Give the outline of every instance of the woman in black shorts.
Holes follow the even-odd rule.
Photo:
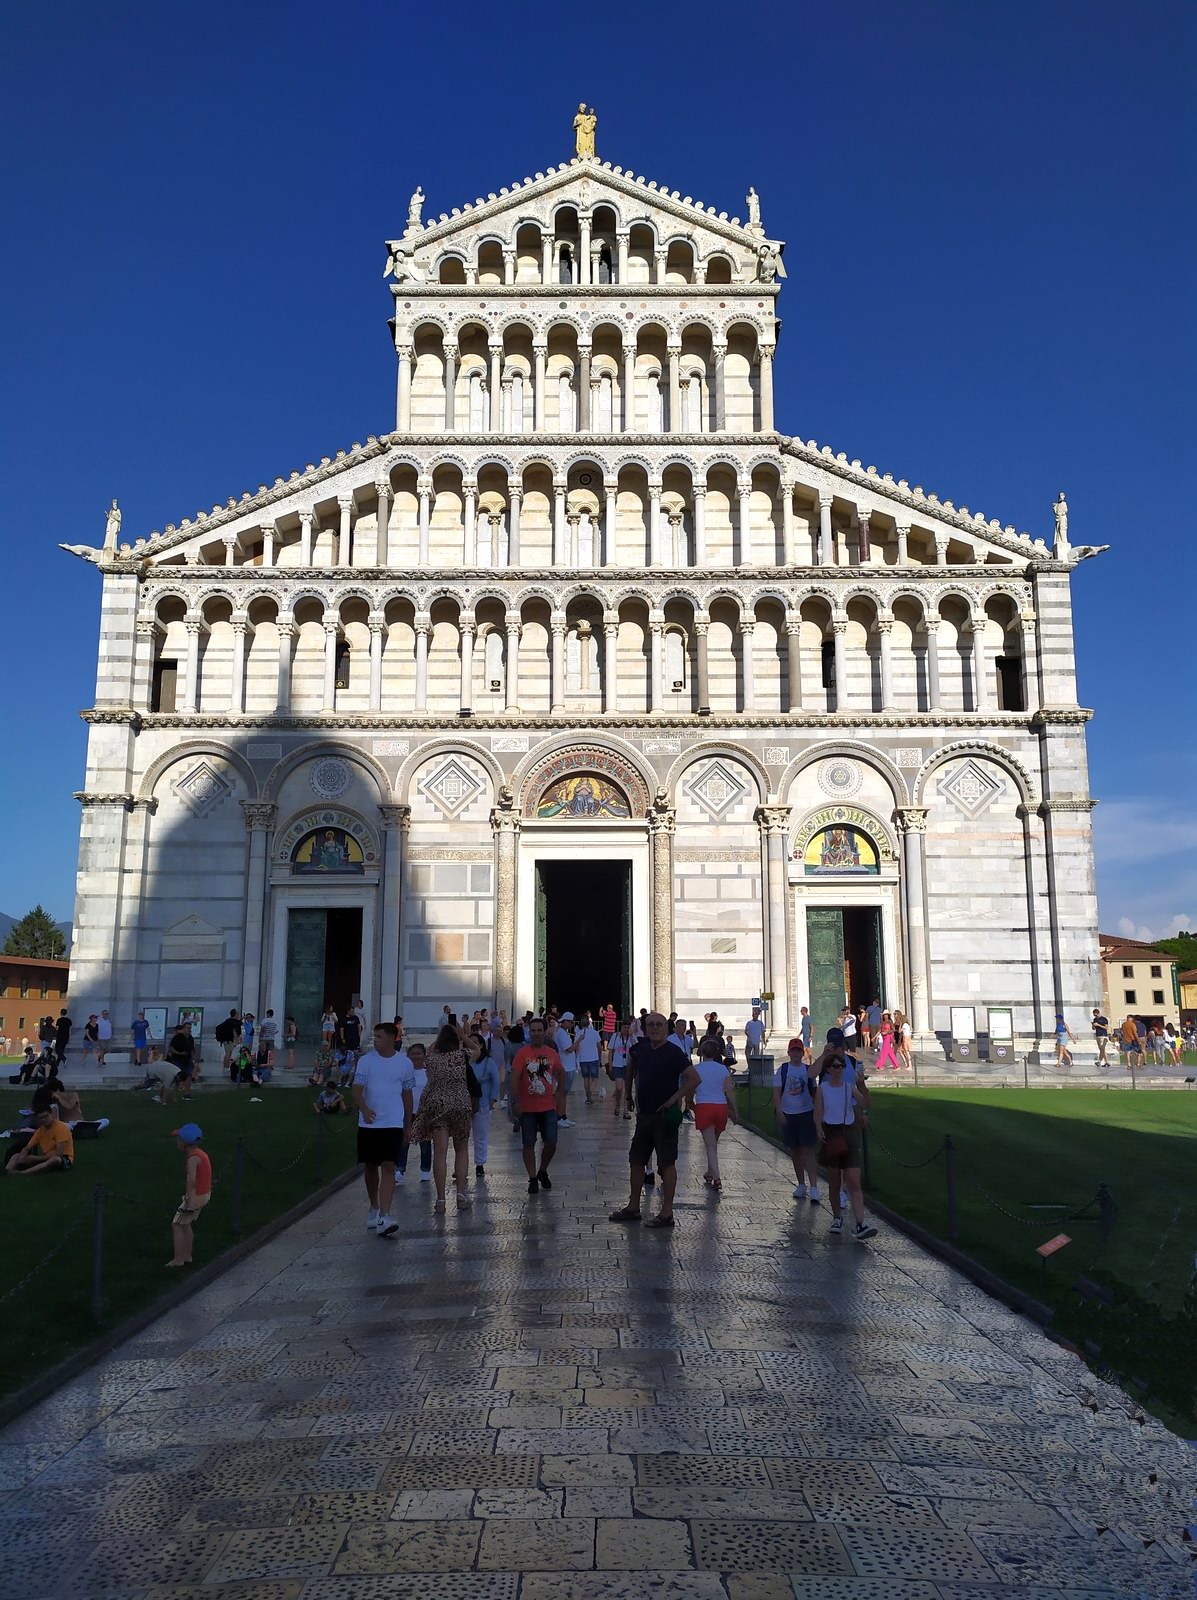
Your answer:
[[[837,1235],[844,1229],[840,1195],[840,1174],[855,1218],[853,1237],[861,1241],[876,1235],[877,1229],[865,1221],[861,1185],[861,1123],[855,1108],[868,1109],[870,1098],[860,1073],[851,1084],[845,1081],[845,1060],[841,1053],[827,1056],[814,1103],[814,1120],[821,1142],[820,1160],[827,1169],[829,1197],[834,1215],[830,1231]]]

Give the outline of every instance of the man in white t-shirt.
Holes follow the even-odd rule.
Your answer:
[[[600,1076],[601,1040],[599,1032],[593,1025],[590,1012],[584,1011],[581,1015],[575,1033],[577,1068],[582,1077],[586,1104],[591,1106],[595,1100],[595,1091]]]
[[[362,1164],[370,1205],[366,1226],[380,1237],[391,1237],[400,1227],[390,1214],[396,1182],[404,1181],[401,1170],[404,1129],[412,1121],[415,1072],[409,1056],[397,1048],[397,1030],[394,1024],[383,1022],[373,1029],[373,1048],[358,1057],[353,1085],[353,1100],[358,1110],[357,1155]]]
[[[751,1018],[744,1025],[746,1049],[746,1056],[758,1056],[762,1055],[766,1034],[766,1026],[761,1017],[761,1007],[753,1006]]]
[[[113,1026],[108,1009],[103,1009],[97,1021],[97,1047],[96,1052],[97,1066],[101,1067],[105,1066],[106,1054],[111,1047],[113,1036]]]
[[[577,1045],[574,1014],[568,1011],[561,1014],[553,1043],[562,1064],[562,1079],[556,1094],[557,1128],[572,1126],[567,1114],[568,1098],[578,1066]]]

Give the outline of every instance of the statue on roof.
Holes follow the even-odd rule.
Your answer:
[[[426,198],[421,186],[417,186],[409,201],[406,225],[408,233],[422,228],[422,209]]]
[[[761,228],[760,203],[759,195],[754,187],[750,186],[746,199],[747,216],[749,228]]]
[[[573,121],[576,138],[576,156],[581,159],[595,159],[595,134],[597,119],[593,106],[588,110],[584,102],[579,104],[578,112]]]
[[[107,513],[105,534],[103,547],[105,551],[115,551],[122,522],[122,514],[116,498],[114,498]]]
[[[1064,492],[1060,491],[1053,507],[1055,522],[1055,539],[1057,544],[1061,543],[1068,544],[1068,508]]]
[[[772,283],[776,277],[786,278],[787,274],[782,262],[780,250],[766,241],[757,248],[755,271],[755,281],[762,283]]]
[[[388,246],[388,255],[383,277],[394,277],[397,284],[409,281],[419,284],[425,283],[424,269],[414,259],[412,246],[397,242],[390,242]]]

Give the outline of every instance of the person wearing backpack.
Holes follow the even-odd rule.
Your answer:
[[[803,1039],[796,1036],[789,1041],[787,1060],[782,1062],[774,1075],[773,1089],[775,1114],[782,1136],[783,1145],[791,1157],[796,1181],[793,1191],[794,1199],[809,1198],[811,1204],[819,1204],[817,1153],[818,1143],[814,1118],[814,1091],[807,1067],[804,1063],[805,1051]]]
[[[241,1020],[238,1008],[233,1008],[226,1019],[216,1026],[214,1033],[215,1041],[222,1046],[222,1066],[226,1072],[230,1070],[235,1047],[241,1040]]]

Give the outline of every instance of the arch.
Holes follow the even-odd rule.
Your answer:
[[[617,477],[625,468],[634,467],[644,471],[650,480],[655,478],[656,473],[654,465],[646,455],[634,452],[626,452],[616,457],[610,464],[611,471]]]
[[[380,589],[377,595],[377,609],[383,610],[394,601],[405,601],[411,605],[415,614],[427,610],[427,589],[423,587],[415,588],[407,584],[397,582]]]
[[[654,776],[646,773],[632,751],[618,741],[589,733],[583,740],[565,739],[556,741],[553,750],[538,752],[519,766],[513,778],[519,814],[528,819],[535,819],[537,803],[550,784],[573,773],[595,774],[612,782],[627,795],[632,817],[643,820],[648,811],[655,783]]]
[[[435,263],[433,281],[442,284],[464,284],[467,280],[467,259],[461,251],[454,249],[442,253]]]
[[[333,818],[332,828],[340,828],[354,839],[363,857],[360,875],[378,871],[382,865],[378,823],[373,823],[354,807],[345,806],[334,800],[305,806],[288,817],[273,833],[271,866],[275,868],[285,862],[294,871],[294,853],[309,834],[330,826],[329,818]]]
[[[285,609],[279,613],[293,618],[298,607],[304,600],[312,600],[321,606],[322,614],[328,612],[333,603],[328,593],[315,585],[308,584],[295,589],[286,599]]]
[[[746,601],[742,593],[731,587],[716,586],[708,591],[705,598],[706,609],[717,602],[727,602],[735,609],[737,616],[744,617]]]
[[[261,788],[262,799],[271,799],[278,793],[284,780],[300,765],[321,755],[332,755],[358,765],[372,777],[378,789],[378,800],[380,804],[390,803],[392,798],[390,780],[383,766],[360,748],[328,738],[318,740],[289,752],[272,768]]]
[[[900,586],[888,592],[887,601],[887,608],[891,613],[895,604],[901,601],[909,601],[918,609],[924,620],[928,614],[928,602],[930,598],[925,591],[913,586]]]
[[[923,804],[931,778],[936,770],[950,760],[971,756],[990,761],[1004,769],[1014,782],[1022,803],[1029,805],[1039,802],[1034,776],[1019,758],[1006,750],[982,740],[960,740],[941,747],[926,760],[916,775],[912,786],[916,803]]]
[[[426,465],[426,473],[431,480],[437,472],[447,467],[454,468],[459,471],[463,479],[468,479],[472,477],[472,472],[465,456],[454,452],[442,452]]]
[[[392,471],[399,467],[408,467],[419,476],[424,472],[424,462],[422,458],[411,452],[403,451],[388,455],[386,459],[382,464],[382,471],[389,476]]]
[[[530,338],[535,339],[537,330],[533,322],[523,313],[513,313],[497,323],[497,331],[504,335],[516,329],[526,332]]]
[[[175,599],[187,610],[191,608],[191,597],[182,589],[168,583],[159,588],[155,587],[148,589],[143,598],[143,605],[148,605],[151,609],[147,612],[139,613],[139,620],[143,616],[148,620],[154,620],[159,605],[166,599]]]
[[[653,596],[653,609],[663,609],[665,605],[672,601],[679,601],[691,606],[696,613],[703,609],[700,598],[691,586],[679,582],[674,585],[655,592]]]
[[[877,848],[879,865],[895,865],[898,859],[897,839],[890,825],[868,808],[847,802],[825,800],[822,804],[808,810],[791,833],[788,853],[791,859],[804,852],[811,840],[825,830],[839,826],[860,831],[870,838]]]
[[[942,602],[947,599],[957,599],[964,605],[970,620],[978,613],[978,595],[955,584],[949,583],[937,588],[934,592],[932,603],[933,609],[937,613]]]
[[[665,785],[670,797],[670,803],[674,804],[686,771],[699,760],[719,756],[738,763],[752,775],[758,787],[757,804],[763,804],[771,793],[767,771],[753,753],[743,746],[720,741],[703,743],[693,746],[675,761],[667,773]]]
[[[245,783],[250,799],[259,798],[258,781],[249,763],[243,756],[214,740],[196,739],[173,746],[154,760],[143,775],[137,795],[138,800],[149,800],[159,780],[173,765],[200,755],[211,756],[226,761],[235,768]]]
[[[689,473],[693,482],[701,476],[697,460],[694,456],[681,451],[673,451],[662,456],[659,460],[657,466],[657,473],[662,476],[669,468],[674,467]]]
[[[364,601],[370,608],[374,607],[376,597],[374,593],[363,585],[354,583],[342,588],[337,589],[335,598],[329,601],[339,612],[342,605],[348,600],[357,599]]]
[[[474,460],[472,474],[475,478],[483,470],[488,467],[495,467],[507,473],[509,477],[514,476],[517,471],[514,458],[491,450],[481,450]]]
[[[648,213],[638,216],[630,216],[626,222],[626,227],[629,232],[634,228],[643,227],[651,234],[655,242],[659,246],[661,242],[661,234],[657,223]]]
[[[263,584],[250,587],[242,592],[240,609],[248,611],[249,607],[258,601],[265,600],[273,603],[281,616],[283,599],[278,590],[277,586]]]
[[[761,601],[770,600],[781,606],[787,617],[794,608],[794,597],[777,587],[765,585],[745,593],[743,600],[744,608],[752,612]]]
[[[887,783],[896,809],[911,804],[906,780],[893,762],[875,748],[847,740],[832,740],[821,743],[805,751],[788,765],[779,786],[779,791],[787,800],[799,776],[808,768],[834,755],[844,755],[872,769]]]
[[[406,339],[414,343],[416,336],[427,326],[438,328],[443,338],[448,337],[451,329],[455,332],[455,328],[451,320],[434,312],[421,309],[418,320],[410,326]]]
[[[422,743],[401,765],[395,779],[395,792],[399,803],[409,804],[411,800],[411,784],[414,774],[431,758],[448,753],[463,755],[478,762],[491,778],[493,795],[497,796],[506,781],[501,768],[489,751],[458,736],[448,735]]]
[[[579,600],[589,599],[594,601],[601,607],[606,609],[607,603],[605,590],[595,583],[585,582],[580,582],[559,595],[560,608],[563,612],[571,604]]]
[[[557,595],[549,588],[543,587],[539,584],[533,584],[525,588],[522,588],[510,597],[512,606],[518,615],[523,606],[532,601],[540,601],[547,605],[551,613],[556,610],[557,602]]]

